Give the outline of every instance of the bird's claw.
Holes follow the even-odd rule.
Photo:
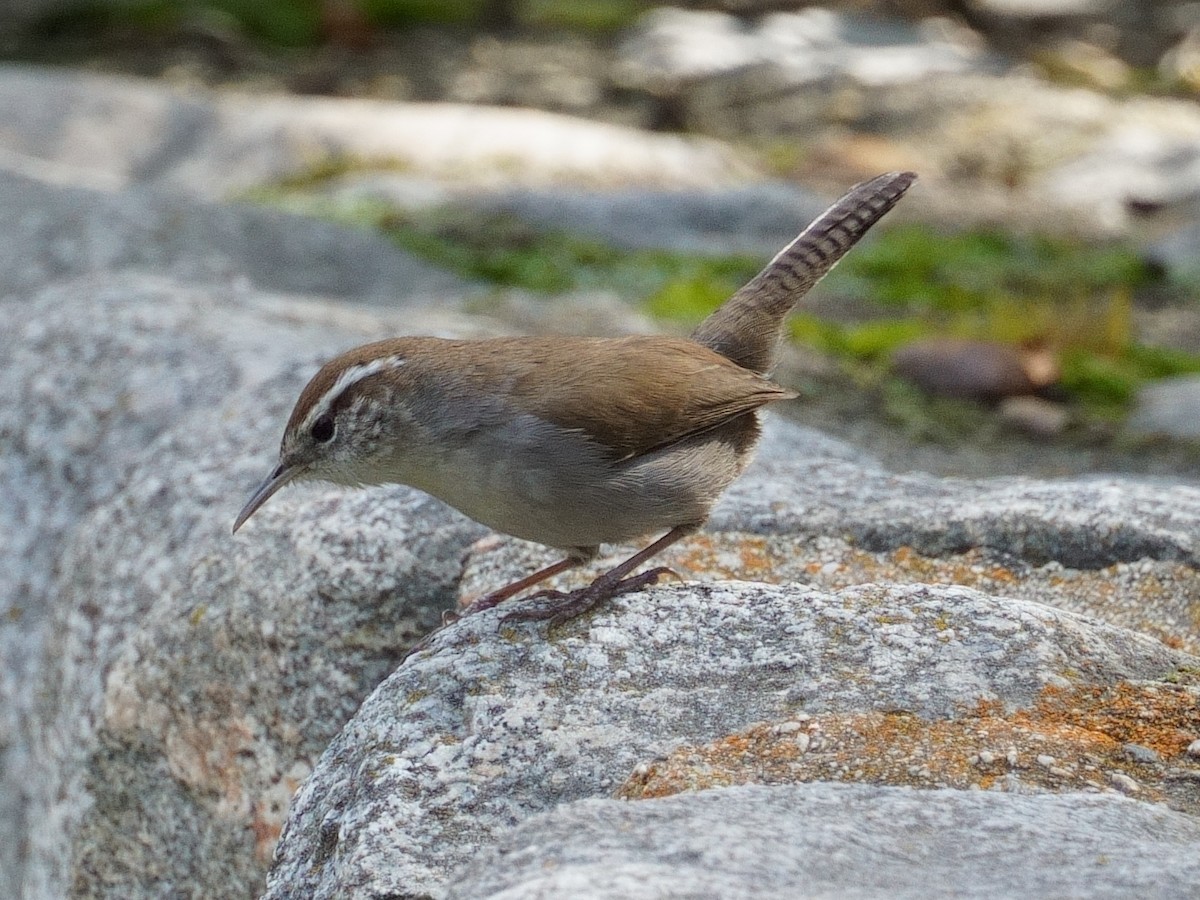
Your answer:
[[[654,584],[665,575],[670,575],[682,582],[683,578],[675,571],[667,567],[658,567],[615,581],[606,581],[603,576],[586,587],[567,593],[551,590],[544,590],[530,596],[522,603],[522,607],[506,614],[501,619],[501,623],[529,621],[548,621],[550,628],[556,627],[589,611],[608,599],[638,590]],[[553,601],[535,603],[529,601]]]
[[[681,575],[669,567],[658,567],[618,580],[607,580],[602,576],[585,587],[569,592],[547,589],[536,592],[523,599],[519,607],[501,616],[500,625],[511,622],[546,621],[549,628],[554,628],[589,611],[608,599],[638,590],[654,584],[662,577],[669,576],[684,582]],[[429,646],[435,636],[451,624],[494,605],[489,594],[483,604],[476,602],[459,611],[447,610],[442,613],[441,625],[411,647],[402,657],[402,661]]]

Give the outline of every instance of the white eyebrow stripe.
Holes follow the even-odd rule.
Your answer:
[[[334,383],[313,406],[303,423],[303,429],[308,429],[314,421],[329,410],[337,398],[351,386],[371,376],[387,370],[396,369],[406,364],[406,358],[396,355],[376,359],[349,367],[340,374]]]

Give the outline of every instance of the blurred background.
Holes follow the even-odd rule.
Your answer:
[[[514,330],[685,330],[741,284],[843,189],[882,170],[913,169],[922,180],[900,207],[819,288],[792,321],[794,344],[780,377],[803,394],[791,414],[877,454],[891,466],[957,474],[1052,474],[1119,470],[1195,477],[1200,417],[1200,3],[1159,0],[888,0],[817,4],[744,0],[659,4],[637,0],[230,0],[221,2],[0,0],[0,169],[96,192],[171,192],[207,203],[261,206],[370,231],[456,278],[444,301]],[[22,289],[20,260],[10,262],[5,291]],[[189,231],[179,240],[203,245],[212,235]],[[37,227],[32,213],[10,227]]]

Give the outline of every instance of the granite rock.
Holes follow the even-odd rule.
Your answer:
[[[1038,896],[1115,898],[1150,895],[1183,898],[1200,890],[1200,866],[1192,849],[1200,838],[1200,824],[1190,817],[1112,796],[1029,796],[951,791],[919,792],[902,788],[859,785],[811,784],[784,788],[738,787],[634,803],[600,799],[578,801],[532,818],[506,834],[500,844],[458,873],[445,896],[451,900],[529,900],[566,896],[598,900],[679,897],[765,898],[784,900],[797,897],[892,898],[983,898]]]
[[[211,200],[224,200],[245,190],[350,164],[359,169],[405,170],[469,184],[558,183],[692,187],[742,182],[754,170],[730,147],[710,139],[658,134],[536,110],[440,103],[426,104],[175,89],[154,82],[66,70],[10,65],[0,69],[0,163],[65,182],[113,190],[134,185],[174,189]]]
[[[682,743],[708,740],[755,722],[835,710],[906,710],[918,718],[953,718],[983,702],[1016,707],[1032,704],[1048,687],[1167,678],[1200,662],[1147,637],[1030,603],[998,599],[956,587],[865,585],[830,594],[794,586],[724,583],[665,587],[625,596],[551,634],[530,625],[504,625],[495,611],[463,619],[406,662],[372,694],[330,746],[294,800],[269,881],[268,898],[408,895],[446,896],[455,872],[523,820],[577,799],[608,796],[639,765]]]
[[[2,333],[5,395],[19,399],[0,410],[5,525],[0,543],[4,567],[0,724],[6,746],[0,800],[5,829],[23,838],[6,844],[5,883],[22,885],[24,898],[85,895],[119,882],[124,896],[155,896],[157,880],[225,873],[235,894],[259,878],[288,789],[361,698],[395,663],[407,640],[431,627],[453,596],[460,552],[483,529],[407,490],[379,497],[297,489],[234,540],[228,528],[244,495],[269,467],[289,403],[320,358],[339,348],[405,329],[470,334],[470,324],[412,306],[390,316],[243,289],[188,288],[156,275],[127,273],[66,280],[19,301],[20,322]],[[339,520],[338,566],[319,537]],[[128,816],[137,810],[147,815],[131,833]]]
[[[42,284],[72,276],[129,269],[153,270],[184,282],[208,282],[229,289],[229,283],[244,280],[261,289],[390,304],[410,301],[413,296],[459,295],[465,290],[461,279],[424,263],[375,232],[247,204],[219,204],[198,200],[181,193],[141,188],[113,191],[60,183],[6,169],[0,160],[0,201],[12,225],[10,236],[0,247],[0,295],[22,296]]]

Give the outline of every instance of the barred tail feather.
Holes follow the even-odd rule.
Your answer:
[[[831,206],[775,257],[764,269],[698,326],[691,336],[693,340],[710,348],[753,372],[766,373],[773,367],[784,320],[794,306],[865,234],[869,229],[897,203],[917,178],[913,172],[884,174],[855,186]]]

